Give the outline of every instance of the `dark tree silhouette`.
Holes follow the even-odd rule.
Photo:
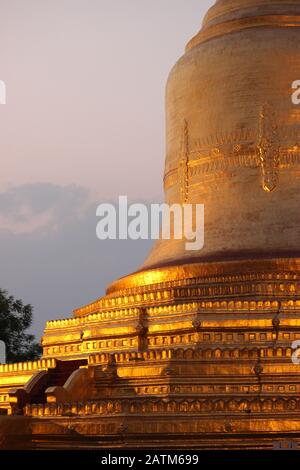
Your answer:
[[[32,323],[33,313],[33,309],[31,305],[24,305],[22,301],[16,299],[5,291],[0,289],[0,340],[5,341],[6,347],[7,363],[27,361],[38,359],[41,355],[41,348],[39,344],[35,342],[35,337],[27,332]]]

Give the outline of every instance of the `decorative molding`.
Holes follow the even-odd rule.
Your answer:
[[[174,399],[164,399],[156,398],[152,399],[143,398],[90,401],[83,403],[48,404],[26,405],[23,413],[27,416],[58,416],[63,417],[96,415],[94,416],[114,416],[122,414],[151,414],[171,414],[176,413],[185,415],[187,413],[195,414],[204,413],[214,413],[231,412],[240,413],[251,412],[263,413],[288,411],[290,413],[294,411],[295,415],[299,415],[300,405],[300,399],[295,397],[291,398],[284,398],[271,396],[267,397],[239,398],[226,399],[224,398]]]
[[[0,364],[0,373],[9,373],[30,372],[34,372],[43,370],[47,370],[51,368],[55,368],[57,365],[55,358],[44,358],[40,360],[20,363],[6,364]]]
[[[231,171],[241,168],[246,168],[255,169],[263,166],[259,154],[259,150],[255,148],[251,143],[249,146],[241,146],[235,145],[231,148],[220,152],[218,156],[212,153],[214,149],[207,155],[203,153],[195,153],[196,159],[189,159],[189,190],[198,184],[205,183],[213,176],[223,178],[225,173],[229,177]],[[300,175],[300,145],[296,143],[290,148],[279,148],[279,158],[278,169],[286,169],[298,167],[299,175]],[[166,173],[164,179],[164,189],[167,190],[174,187],[178,184],[178,168],[173,168]],[[193,180],[195,177],[199,180],[195,182]]]
[[[180,189],[181,200],[181,204],[186,204],[188,200],[189,192],[189,133],[188,124],[186,120],[184,120],[182,135],[181,150],[179,162],[178,167],[178,174]]]
[[[220,132],[218,135],[200,139],[191,139],[186,120],[184,124],[182,142],[178,166],[168,169],[164,177],[164,185],[165,191],[178,186],[180,193],[180,199],[182,203],[187,201],[190,189],[195,188],[201,183],[208,187],[209,182],[219,178],[230,177],[231,172],[239,168],[248,168],[252,169],[261,168],[263,189],[267,192],[274,191],[278,184],[279,170],[298,166],[299,175],[300,177],[300,157],[299,128],[279,128],[275,111],[270,104],[265,103],[259,113],[258,131],[248,130],[240,130],[230,133]],[[290,146],[282,147],[279,142],[290,142]]]
[[[278,15],[270,15],[252,16],[241,18],[231,20],[211,25],[207,28],[201,29],[197,35],[189,41],[186,47],[186,51],[188,51],[195,47],[212,39],[233,33],[234,32],[245,30],[252,28],[293,28],[299,28],[300,26],[299,16],[295,15]]]
[[[262,170],[263,188],[266,192],[272,192],[277,187],[279,174],[280,154],[280,141],[278,133],[278,127],[276,117],[274,110],[270,104],[267,103],[263,105],[260,114],[259,137],[259,142],[257,148]]]
[[[276,344],[271,347],[266,346],[262,347],[254,344],[251,346],[245,338],[245,347],[240,340],[235,342],[232,338],[232,346],[228,348],[224,337],[224,344],[218,346],[205,343],[201,345],[197,344],[196,346],[191,344],[186,348],[183,347],[170,349],[155,349],[142,352],[126,352],[122,353],[118,352],[109,354],[101,353],[88,356],[88,362],[91,366],[108,364],[109,360],[108,357],[113,356],[116,365],[127,365],[134,360],[136,364],[140,363],[143,366],[148,363],[166,362],[174,364],[178,361],[202,361],[203,359],[212,360],[210,359],[229,360],[243,359],[250,360],[259,360],[260,364],[264,357],[267,361],[271,358],[291,358],[292,354],[292,348],[286,344]],[[211,341],[216,342],[212,337]]]
[[[283,294],[289,298],[294,304],[294,308],[299,308],[299,301],[296,302],[295,295],[300,297],[300,280],[286,278],[283,272],[281,275],[277,274],[271,277],[263,273],[261,274],[252,274],[241,276],[223,278],[211,278],[207,279],[195,278],[183,281],[178,280],[171,283],[167,286],[161,285],[151,286],[151,290],[145,287],[145,291],[143,303],[146,309],[148,314],[156,314],[171,313],[175,311],[180,312],[186,310],[190,311],[205,305],[207,309],[236,309],[240,310],[245,305],[256,310],[260,304],[262,308],[270,308],[270,303],[266,298],[263,302],[249,301],[240,301],[236,302],[225,298],[212,302],[207,299],[203,302],[198,301],[199,298],[208,297],[239,295],[249,295],[258,294],[273,298],[275,294]],[[63,330],[67,327],[72,328],[101,321],[118,320],[128,318],[124,309],[123,318],[118,310],[116,311],[112,309],[108,315],[102,315],[102,312],[95,313],[79,317],[62,320],[54,320],[47,323],[46,331],[53,330]],[[166,303],[178,300],[187,299],[186,303],[179,302],[177,305]],[[237,283],[235,285],[226,285],[227,282]],[[131,301],[137,303],[142,302],[136,299]],[[196,298],[194,302],[187,301],[192,298]],[[121,297],[123,303],[126,303],[125,298]],[[44,336],[44,345],[48,346]],[[155,290],[155,286],[163,291]],[[101,306],[96,307],[101,311]],[[210,282],[216,285],[210,286]],[[137,314],[133,316],[137,319]],[[281,279],[282,284],[278,283]]]

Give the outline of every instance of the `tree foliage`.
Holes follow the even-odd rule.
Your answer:
[[[33,309],[31,305],[24,305],[22,301],[14,298],[5,291],[0,289],[0,338],[6,345],[6,354],[8,363],[27,361],[38,359],[41,355],[41,348],[39,344],[35,342],[35,337],[27,331],[31,327],[33,316]]]

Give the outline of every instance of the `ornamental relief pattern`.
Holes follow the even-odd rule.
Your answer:
[[[300,150],[299,129],[280,129],[275,111],[269,103],[265,103],[261,108],[258,118],[258,130],[242,130],[231,133],[226,133],[204,139],[191,139],[186,120],[184,129],[180,152],[178,157],[179,161],[178,168],[171,169],[165,174],[164,181],[165,191],[179,184],[181,197],[181,202],[187,202],[190,187],[203,183],[207,184],[224,176],[228,179],[232,176],[232,172],[239,168],[256,169],[260,168],[262,189],[267,192],[275,191],[279,183],[280,169],[287,169],[292,166],[300,166]],[[294,141],[293,146],[286,148],[280,143],[288,141]]]
[[[112,416],[125,413],[128,414],[179,413],[189,413],[234,412],[238,413],[250,411],[254,413],[271,412],[293,411],[298,414],[300,409],[300,398],[270,398],[236,399],[172,399],[157,399],[151,400],[147,399],[90,401],[85,403],[78,403],[26,405],[23,413],[27,416],[64,416],[68,417],[77,415],[82,416],[94,415],[99,416]]]
[[[257,147],[262,171],[262,184],[263,188],[266,192],[270,192],[274,190],[278,183],[280,159],[280,143],[278,127],[275,112],[269,104],[265,104],[262,108],[260,113],[259,142]]]
[[[265,294],[276,292],[283,292],[287,294],[298,294],[300,291],[300,282],[299,275],[293,271],[291,266],[288,271],[277,272],[271,273],[267,272],[243,274],[219,275],[212,276],[207,274],[200,277],[191,277],[150,285],[134,287],[117,292],[117,296],[109,297],[105,297],[94,303],[75,311],[77,316],[73,318],[61,320],[52,320],[47,322],[47,329],[58,329],[86,324],[89,321],[110,320],[132,317],[138,316],[140,306],[147,307],[174,300],[178,298],[182,299],[206,295],[218,295],[254,293]],[[159,305],[158,308],[160,313],[170,311],[172,307]],[[115,309],[117,305],[121,305],[125,308],[121,310]],[[235,283],[235,286],[224,286],[225,283]],[[178,309],[182,308],[182,305],[178,305]],[[212,288],[210,284],[216,284]],[[281,285],[277,282],[280,281]]]
[[[189,134],[188,125],[187,121],[184,121],[183,129],[182,142],[182,148],[180,157],[179,162],[178,170],[179,186],[180,184],[181,203],[183,204],[187,203],[188,199],[189,183],[189,155],[190,157],[189,150]]]

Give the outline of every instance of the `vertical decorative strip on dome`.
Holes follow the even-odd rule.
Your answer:
[[[184,120],[182,135],[181,152],[181,156],[179,161],[179,165],[178,169],[181,199],[181,203],[183,204],[187,203],[189,194],[189,131],[188,124],[186,120]]]
[[[267,103],[262,106],[260,114],[259,142],[257,148],[262,170],[263,184],[263,188],[266,192],[270,192],[274,190],[278,183],[280,156],[280,143],[275,113],[271,105]]]

